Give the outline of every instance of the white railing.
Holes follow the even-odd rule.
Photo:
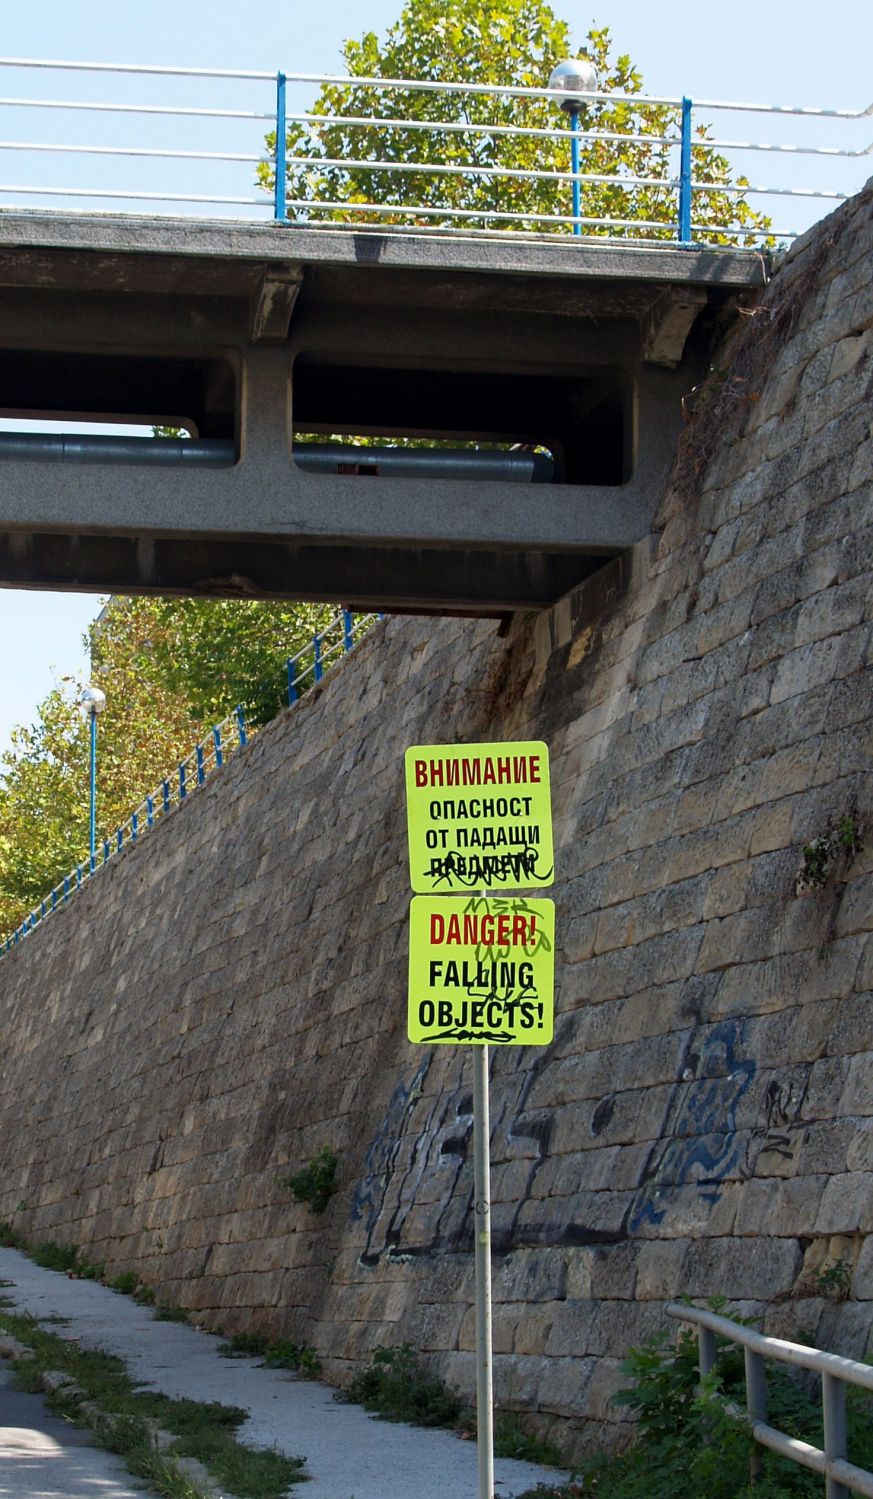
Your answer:
[[[392,232],[475,234],[573,234],[587,239],[692,244],[729,240],[749,246],[792,238],[807,225],[747,221],[715,223],[706,202],[754,204],[769,215],[787,198],[808,208],[837,204],[863,184],[859,172],[873,145],[847,138],[845,130],[870,116],[872,108],[852,110],[601,92],[585,94],[583,112],[562,127],[556,107],[565,96],[557,90],[426,80],[0,58],[0,153],[16,180],[0,182],[0,207],[56,206],[212,214],[230,208],[236,218],[354,229],[376,225]],[[697,135],[701,110],[722,117],[754,113],[795,130],[794,139],[748,140]],[[573,168],[583,146],[652,152],[657,172],[635,172],[614,153],[603,171]],[[654,112],[664,128],[598,129],[598,113],[620,104]],[[119,78],[127,91],[141,78],[157,96],[150,99],[82,97],[82,83]],[[772,153],[789,175],[773,183],[745,183],[744,153]],[[31,126],[54,118],[59,111],[82,123],[80,140],[43,138]],[[415,161],[414,142],[423,134],[456,146],[450,163]],[[799,159],[820,167],[844,163],[840,181],[794,182],[790,170]],[[528,139],[545,152],[542,165],[519,166],[500,157],[501,148]],[[17,83],[34,69],[56,74],[57,88],[47,97],[34,97]],[[469,96],[480,110],[493,103],[494,119],[451,118],[455,96]],[[446,99],[446,119],[417,118],[415,99],[435,93]],[[731,176],[723,181],[706,180],[713,152],[727,153]],[[802,137],[804,128],[839,124],[842,137],[834,143]],[[364,148],[337,155],[330,150],[330,132],[342,130]],[[596,190],[618,188],[625,212],[598,206]],[[517,199],[538,186],[556,190],[547,206]],[[326,88],[334,104],[323,112],[312,109],[312,93]],[[470,187],[490,189],[489,201],[470,201]],[[90,164],[79,176],[69,176],[70,163]],[[169,126],[185,131],[182,142],[165,135]],[[457,201],[441,201],[440,193],[452,189]],[[106,116],[113,117],[112,138],[106,139]],[[531,106],[542,106],[542,113],[531,120]],[[516,104],[521,118],[505,118]]]

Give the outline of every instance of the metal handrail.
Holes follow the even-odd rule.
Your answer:
[[[564,90],[536,87],[370,76],[356,76],[287,72],[283,75],[290,82],[371,87],[388,91],[398,89],[492,95],[498,97],[524,97],[553,99],[559,102],[567,97]],[[256,81],[272,80],[277,75],[269,72],[154,65],[0,57],[0,66],[68,71],[83,71],[164,76],[215,78]],[[862,110],[837,110],[816,106],[777,105],[732,101],[703,99],[696,102],[704,108],[848,119],[857,119],[873,115],[873,102]],[[681,97],[615,93],[596,91],[579,91],[579,99],[675,106],[682,104]]]
[[[665,1307],[667,1316],[697,1327],[701,1378],[710,1372],[717,1362],[717,1336],[744,1347],[745,1357],[746,1403],[750,1432],[755,1442],[779,1455],[822,1475],[826,1481],[826,1499],[847,1499],[850,1491],[873,1497],[873,1474],[848,1461],[845,1392],[846,1383],[873,1392],[873,1366],[845,1357],[763,1334],[707,1309],[672,1302]],[[822,1386],[824,1449],[790,1436],[767,1422],[767,1392],[765,1362],[767,1358],[820,1374]],[[760,1475],[760,1455],[752,1452],[752,1479]]]
[[[869,116],[873,109],[836,109],[592,90],[580,95],[580,102],[669,110],[661,130],[624,131],[589,128],[577,114],[565,127],[497,121],[421,120],[391,109],[391,100],[407,95],[472,96],[505,104],[514,100],[560,103],[566,98],[560,89],[444,80],[132,64],[3,57],[0,68],[273,85],[275,108],[258,110],[53,98],[0,98],[2,108],[123,112],[132,115],[259,122],[275,128],[275,151],[196,149],[150,147],[147,142],[95,144],[4,139],[0,151],[143,161],[193,162],[208,171],[222,163],[231,168],[273,167],[273,194],[233,191],[237,183],[175,180],[139,187],[128,181],[69,186],[3,183],[0,192],[4,203],[36,198],[107,201],[129,214],[141,203],[154,212],[173,212],[178,204],[200,213],[219,207],[244,210],[240,217],[258,220],[263,209],[282,227],[295,221],[318,227],[415,217],[417,231],[437,223],[460,235],[481,234],[480,224],[492,235],[530,231],[573,236],[601,243],[661,242],[670,236],[684,247],[730,241],[753,247],[759,240],[795,238],[795,229],[702,225],[693,205],[724,192],[730,198],[796,198],[838,204],[848,195],[833,188],[705,182],[694,168],[707,151],[767,152],[857,159],[873,153],[873,145],[860,147],[717,140],[694,132],[693,111],[701,109],[852,122]],[[560,171],[560,159],[541,168],[491,164],[366,160],[366,151],[349,150],[347,157],[290,154],[288,125],[306,126],[312,134],[339,125],[350,131],[426,132],[462,141],[525,138],[567,144],[570,171]],[[412,174],[437,182],[451,177],[501,183],[553,182],[573,197],[572,211],[520,212],[517,204],[450,210],[433,203],[350,202],[334,182],[320,198],[307,178],[319,173],[375,171],[400,184]],[[580,172],[577,158],[581,141],[658,148],[663,177],[635,174],[615,162],[615,170]],[[289,88],[321,86],[346,91],[350,105],[369,94],[385,102],[370,115],[289,109]],[[662,194],[669,223],[652,219],[652,208],[630,198],[625,212],[583,212],[579,191],[594,185],[629,192],[637,188]],[[401,233],[406,226],[395,223],[386,232]],[[299,173],[288,193],[289,171]],[[431,197],[424,185],[418,196]]]
[[[247,723],[243,707],[239,706],[214,727],[138,805],[127,819],[111,835],[103,839],[93,861],[86,855],[24,918],[17,928],[0,941],[0,959],[66,904],[92,878],[99,874],[115,856],[140,839],[169,813],[183,803],[238,750],[245,747],[257,728]],[[349,652],[374,621],[374,616],[356,616],[344,608],[287,662],[289,706],[295,703],[309,684],[320,681],[337,659]]]

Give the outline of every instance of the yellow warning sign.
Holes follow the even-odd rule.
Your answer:
[[[509,743],[415,746],[406,751],[406,785],[411,881],[413,890],[425,893],[469,892],[477,889],[509,890],[548,886],[554,882],[554,871],[548,749],[544,742],[513,742]]]
[[[547,1045],[553,1038],[555,904],[549,899],[471,897],[468,901],[417,896],[411,901],[408,1007],[408,1035],[411,1042],[429,1044]]]

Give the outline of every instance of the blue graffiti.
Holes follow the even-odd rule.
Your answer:
[[[721,1194],[720,1184],[738,1167],[746,1145],[736,1134],[736,1111],[756,1072],[755,1060],[738,1056],[744,1037],[744,1027],[733,1019],[716,1024],[706,1037],[695,1066],[696,1079],[677,1082],[671,1100],[663,1133],[670,1135],[655,1153],[630,1212],[627,1227],[631,1235],[647,1224],[660,1225],[668,1210],[671,1190],[696,1182],[702,1200],[715,1205]]]

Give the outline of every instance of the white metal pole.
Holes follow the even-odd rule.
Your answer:
[[[492,1325],[490,1194],[489,1047],[484,1044],[473,1046],[474,1089],[473,1094],[474,1129],[474,1200],[477,1372],[478,1499],[494,1499]]]

